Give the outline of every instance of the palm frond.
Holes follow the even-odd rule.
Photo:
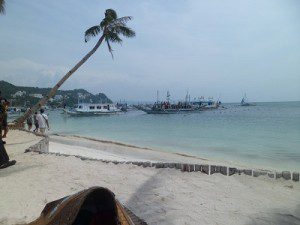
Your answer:
[[[121,44],[122,42],[122,40],[117,33],[111,31],[107,31],[106,34],[106,38],[110,41],[114,43],[118,43]]]
[[[130,28],[126,26],[117,26],[114,28],[115,32],[119,34],[119,33],[126,37],[130,38],[131,37],[135,37],[135,32]]]
[[[122,26],[126,26],[126,23],[131,20],[132,20],[132,17],[128,16],[124,17],[123,17],[112,20],[114,21],[109,21],[108,27]]]
[[[5,14],[5,0],[0,0],[0,14]]]
[[[114,59],[113,52],[113,50],[111,46],[108,38],[106,38],[106,42],[108,47],[108,49],[112,57],[112,59]]]
[[[125,17],[121,17],[114,20],[114,21],[122,23],[126,23],[131,20],[134,19],[130,16],[123,16]]]
[[[98,25],[96,26],[94,26],[90,28],[85,31],[85,42],[89,41],[91,37],[94,37],[98,35],[102,30],[100,26]]]

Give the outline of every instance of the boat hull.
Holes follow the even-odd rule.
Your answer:
[[[114,115],[122,113],[121,111],[117,111],[105,112],[81,112],[73,110],[64,110],[64,114],[65,113],[71,116],[93,116],[110,115]]]
[[[198,112],[202,110],[200,109],[187,109],[171,110],[162,110],[164,109],[159,110],[145,109],[140,109],[143,111],[147,113],[148,114],[176,114],[187,113]]]

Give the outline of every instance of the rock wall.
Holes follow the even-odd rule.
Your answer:
[[[37,143],[31,146],[25,150],[25,154],[27,152],[32,152],[47,153],[45,154],[49,153],[49,137],[45,136],[43,136],[42,140],[41,140]]]
[[[163,168],[177,169],[183,172],[201,172],[208,175],[212,175],[218,173],[226,176],[239,175],[243,174],[249,176],[256,177],[263,176],[272,179],[277,179],[281,178],[287,180],[292,180],[299,183],[299,172],[283,171],[282,172],[265,170],[249,169],[240,169],[233,167],[222,166],[218,165],[198,164],[176,163],[163,162],[137,161],[117,161],[103,160],[93,159],[85,157],[79,156],[74,156],[83,160],[101,161],[105,163],[124,164],[132,164],[138,166],[146,167]],[[68,156],[70,155],[55,153],[49,153],[49,137],[45,136],[41,136],[44,137],[36,144],[32,146],[25,150],[25,152],[35,152],[47,154],[53,154],[61,156]]]

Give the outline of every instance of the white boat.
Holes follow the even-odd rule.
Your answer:
[[[247,97],[246,94],[245,94],[241,101],[240,105],[243,106],[255,106],[255,104],[249,102]]]
[[[68,114],[73,115],[105,115],[116,114],[121,112],[121,110],[117,108],[115,104],[107,103],[97,103],[99,104],[91,103],[79,103],[75,108],[67,109],[63,110]]]
[[[20,116],[22,113],[21,109],[17,107],[8,107],[7,111],[9,119],[10,118],[14,118]]]

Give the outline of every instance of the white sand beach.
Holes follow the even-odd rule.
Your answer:
[[[262,177],[256,178],[244,175],[225,176],[220,174],[207,175],[200,172],[187,173],[172,169],[160,169],[139,167],[131,164],[122,164],[104,163],[100,161],[82,160],[73,156],[59,156],[52,154],[24,153],[25,149],[39,141],[40,137],[22,131],[9,131],[6,148],[11,158],[17,160],[17,165],[0,170],[0,224],[20,224],[32,221],[38,217],[45,204],[49,202],[92,186],[101,186],[109,188],[115,193],[117,198],[137,215],[150,224],[279,224],[300,224],[300,187],[299,182],[287,181],[281,179],[275,180]],[[51,136],[49,152],[83,156],[91,158],[125,161],[136,161],[140,160],[153,161],[204,162],[209,163],[211,161],[198,158],[187,157],[174,154],[132,147],[106,142],[101,142],[75,137],[69,137]]]

